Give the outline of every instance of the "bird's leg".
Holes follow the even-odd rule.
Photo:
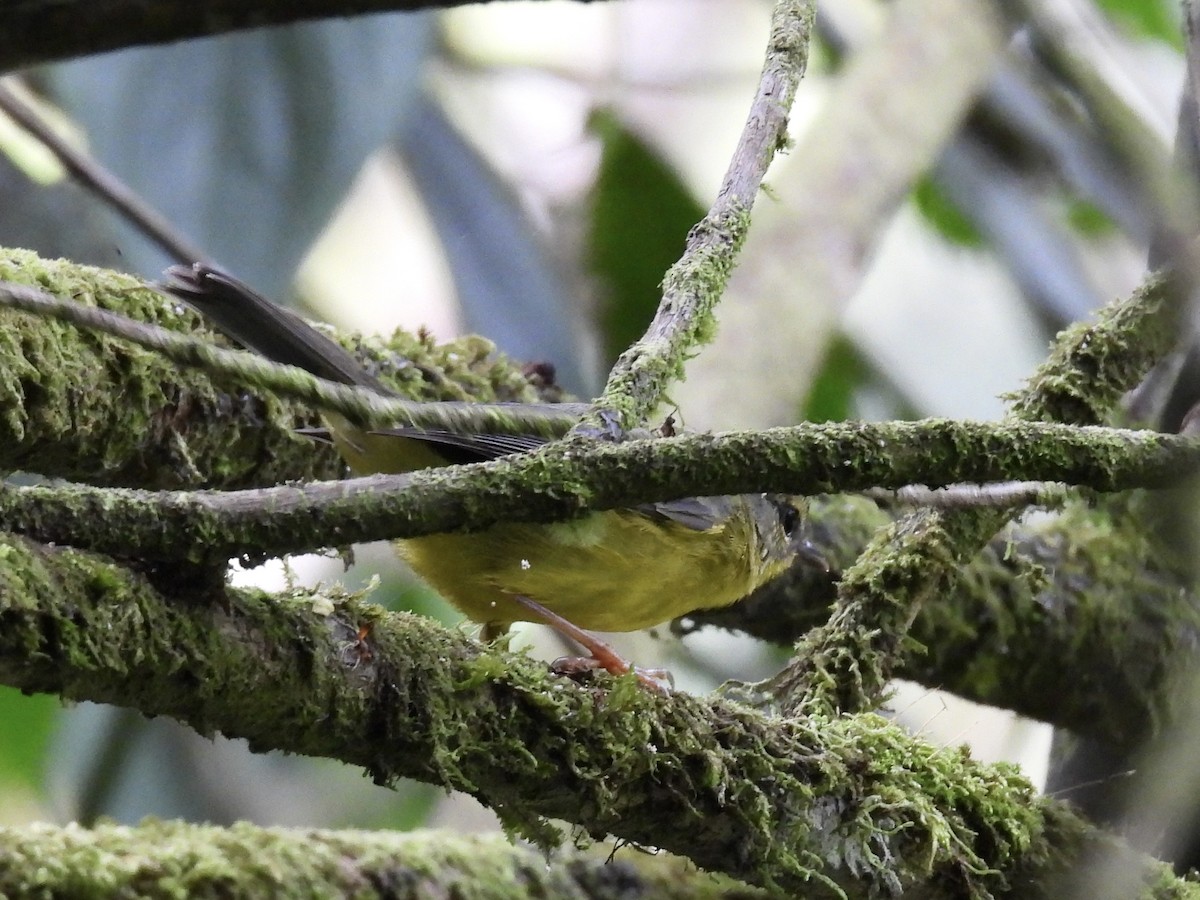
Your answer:
[[[559,674],[574,674],[584,670],[601,668],[617,677],[632,671],[644,686],[660,693],[669,693],[674,684],[670,673],[663,669],[645,669],[634,666],[620,656],[612,646],[528,597],[515,594],[511,598],[535,615],[540,621],[581,646],[590,653],[591,657],[561,657],[551,664],[552,670]]]

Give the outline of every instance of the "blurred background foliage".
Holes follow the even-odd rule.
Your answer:
[[[313,24],[110,54],[22,74],[26,85],[59,111],[74,135],[224,265],[260,289],[315,315],[358,329],[428,326],[438,336],[477,331],[520,360],[553,362],[561,383],[584,397],[596,392],[611,361],[643,329],[658,301],[658,283],[717,189],[756,80],[769,16],[767,0],[640,0],[618,4],[518,3]],[[803,180],[820,167],[805,147],[855,136],[811,131],[833,104],[858,128],[881,112],[846,96],[847,72],[889,49],[885,19],[919,4],[842,0],[821,5],[820,44],[792,116],[796,150],[773,169],[717,340],[673,398],[688,427],[726,427],[827,419],[998,415],[1001,394],[1030,372],[1055,330],[1138,284],[1153,221],[1088,106],[1019,32],[976,103],[960,112],[916,95],[913,122],[947,117],[943,135],[917,147],[904,127],[888,126],[881,158],[903,161],[894,171],[866,164],[816,197]],[[408,827],[425,821],[487,827],[487,815],[415,785],[391,793],[371,786],[355,771],[324,762],[249,755],[238,742],[202,740],[178,726],[119,711],[0,691],[0,819],[178,816],[213,821]],[[1167,153],[1184,67],[1175,0],[1045,0],[1068,16],[1078,54],[1130,109],[1139,128]],[[168,260],[53,170],[9,128],[0,128],[0,242],[156,277]],[[776,652],[726,635],[699,634],[684,647],[637,638],[636,657],[666,662],[686,688],[769,672]],[[919,692],[894,704],[917,726],[972,740],[983,757],[1014,756],[1039,770],[1046,740],[1036,728],[994,729],[981,711],[951,712],[952,701]],[[381,602],[454,618],[399,572],[386,548],[364,548],[348,578],[357,585],[379,575]],[[335,563],[304,559],[291,563],[300,578],[340,578]],[[838,266],[822,292],[805,279],[827,256]],[[787,229],[805,221],[821,221],[817,242],[804,242]],[[900,79],[885,86],[889,104],[920,84]],[[282,566],[242,576],[283,584]],[[928,40],[954,42],[954,22]],[[840,213],[866,197],[866,214]]]

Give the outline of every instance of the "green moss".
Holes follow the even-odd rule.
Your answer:
[[[345,471],[335,453],[295,434],[296,426],[318,424],[315,413],[247,390],[243,384],[215,383],[201,372],[183,370],[156,353],[62,323],[10,312],[0,333],[0,466],[106,485],[134,485],[153,488],[255,486],[302,478],[330,479]],[[396,385],[401,392],[418,399],[553,400],[562,394],[540,376],[528,377],[483,338],[465,337],[439,346],[426,335],[397,333],[389,340],[348,338],[342,342],[362,355],[365,365]],[[0,250],[0,279],[42,288],[57,296],[109,309],[139,320],[225,342],[204,330],[200,318],[181,304],[145,287],[138,279],[61,260],[45,260],[28,251]]]
[[[0,830],[8,864],[0,875],[0,891],[8,896],[137,896],[146,898],[252,896],[330,896],[362,898],[385,896],[451,896],[463,898],[587,897],[608,898],[643,896],[697,900],[729,896],[756,897],[761,893],[745,885],[701,873],[678,858],[625,852],[613,861],[604,847],[597,853],[566,852],[549,862],[536,851],[511,846],[499,835],[463,835],[441,830],[410,833],[262,828],[242,822],[226,828],[145,819],[136,828],[105,823],[93,829],[40,825]]]
[[[1050,355],[1034,374],[1021,394],[1014,395],[1013,416],[1029,420],[1044,420],[1083,425],[1102,423],[1111,413],[1121,396],[1141,379],[1153,364],[1169,352],[1176,338],[1175,314],[1177,288],[1159,274],[1150,278],[1129,297],[1105,307],[1094,324],[1075,324],[1062,331],[1056,338]]]
[[[749,210],[736,202],[730,202],[728,211],[714,218],[712,214],[696,225],[689,234],[684,256],[666,272],[663,282],[663,298],[656,320],[658,326],[622,354],[611,375],[600,404],[624,431],[645,425],[644,419],[659,403],[671,383],[682,378],[684,364],[699,346],[711,340],[716,328],[714,309],[726,287],[738,251],[744,241],[749,224]],[[592,425],[608,432],[610,422],[597,422]]]

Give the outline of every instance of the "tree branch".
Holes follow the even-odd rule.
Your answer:
[[[921,613],[912,636],[931,652],[905,654],[899,670],[908,677],[1115,742],[1138,742],[1159,723],[1176,718],[1160,677],[1175,636],[1186,645],[1187,628],[1165,634],[1157,611],[1175,607],[1180,597],[1178,580],[1146,562],[1148,552],[1123,529],[1085,524],[1079,516],[1012,534],[1014,544],[1032,546],[1032,561],[1008,554],[1007,538],[993,541],[993,553],[974,559],[964,582],[973,587]],[[104,476],[112,481],[170,487],[179,467],[163,468],[160,459],[174,447],[183,448],[201,480],[223,487],[335,476],[341,464],[321,446],[292,438],[292,428],[304,421],[301,409],[279,405],[269,393],[253,399],[238,390],[227,394],[144,353],[15,315],[4,329],[24,355],[24,363],[7,360],[5,370],[52,372],[69,358],[89,373],[77,383],[40,379],[38,392],[25,391],[8,418],[23,409],[24,430],[0,442],[0,456],[9,467],[35,462],[45,474],[96,479],[104,460],[112,467]],[[172,326],[198,328],[197,321],[131,279],[13,251],[5,274],[109,307],[136,308]],[[466,389],[487,397],[495,388],[525,382],[519,371],[500,360],[482,367],[478,351],[459,342],[438,349],[411,339],[403,354],[382,354],[375,346],[370,365],[420,376],[420,389],[456,397]],[[828,580],[816,585],[811,567],[799,567],[800,584],[772,586],[762,601],[693,616],[697,621],[738,628],[769,640],[791,642],[823,621],[832,598]],[[848,567],[861,552],[868,534],[889,521],[873,505],[842,499],[815,505],[810,520],[824,554]],[[1107,316],[1113,336],[1096,345],[1089,331],[1087,344],[1106,356],[1121,333],[1135,344],[1147,310],[1157,305],[1162,281],[1155,281]],[[1051,709],[1040,686],[1056,666],[1089,667],[1109,689],[1075,697],[1067,691]],[[146,396],[147,416],[170,423],[173,430],[147,429],[127,417],[142,415],[140,405],[121,400]],[[141,441],[124,456],[106,435],[139,433]],[[1065,392],[1066,402],[1076,404],[1093,386],[1091,376]],[[80,458],[62,459],[46,450],[74,439]],[[69,397],[74,419],[51,419],[49,409]],[[316,527],[297,542],[315,545],[329,539]],[[150,403],[154,396],[178,399],[160,411]],[[1040,565],[1049,570],[1050,584],[1030,576]],[[1071,610],[1059,616],[1046,616],[1046,609]],[[1090,585],[1083,595],[1065,585]],[[1186,603],[1175,615],[1188,622]],[[1128,666],[1131,658],[1148,664]]]
[[[664,276],[662,301],[645,335],[619,356],[588,424],[606,431],[613,425],[623,431],[643,424],[660,401],[668,385],[682,377],[683,364],[699,345],[708,341],[716,326],[713,311],[723,293],[749,225],[749,217],[767,169],[775,153],[787,146],[787,121],[797,87],[806,69],[814,18],[813,4],[807,0],[777,0],[772,18],[771,35],[757,92],[717,197],[705,218],[690,231],[684,254]]]
[[[1037,517],[999,532],[965,567],[953,588],[919,611],[898,661],[895,675],[1102,740],[1110,746],[1134,749],[1155,738],[1167,724],[1198,716],[1196,692],[1181,689],[1179,681],[1200,647],[1200,608],[1189,572],[1147,537],[1144,511],[1159,506],[1162,498],[1154,493],[1099,508],[1078,500],[1054,517]],[[679,634],[714,624],[787,646],[826,621],[837,590],[833,579],[810,566],[797,566],[747,599],[726,609],[694,612],[671,626]],[[838,571],[853,564],[874,532],[888,524],[889,516],[864,499],[842,496],[813,500],[809,538]],[[1088,672],[1087,680],[1062,679],[1062,672]]]
[[[972,553],[995,515],[923,515],[905,520],[876,542],[847,578],[833,622],[809,643],[814,665],[791,673],[793,695],[839,698],[806,707],[813,714],[784,720],[765,717],[727,701],[652,697],[623,681],[604,692],[548,680],[538,666],[472,645],[459,635],[415,618],[385,614],[357,600],[298,594],[283,601],[232,591],[209,603],[162,597],[143,578],[88,554],[3,541],[5,591],[0,589],[0,677],[21,688],[121,703],[250,739],[251,744],[350,758],[384,782],[405,774],[472,792],[499,810],[511,827],[549,841],[544,817],[556,816],[636,841],[681,849],[700,865],[794,892],[901,892],[920,883],[926,894],[1045,890],[1043,876],[1105,849],[1102,841],[1060,806],[1032,798],[1029,786],[1009,772],[928,747],[873,717],[829,714],[874,702],[923,598],[949,581],[951,564]],[[677,459],[682,471],[664,490],[719,492],[752,476],[728,470],[708,479],[692,452],[749,450],[736,436],[602,448],[594,458],[611,466],[603,483],[580,482],[569,444],[535,458],[469,472],[483,493],[452,492],[461,471],[408,478],[408,502],[429,501],[429,517],[460,523],[569,514],[606,503],[641,481],[624,469]],[[937,461],[958,472],[957,454],[999,450],[1006,477],[1044,477],[1036,467],[1072,467],[1105,486],[1148,464],[1164,479],[1192,461],[1196,448],[1187,440],[1100,430],[1059,438],[1049,429],[933,425],[918,433],[936,441]],[[628,425],[655,402],[682,356],[703,334],[744,228],[749,203],[733,203],[696,238],[712,252],[696,269],[675,272],[700,301],[677,332],[631,356],[623,385],[615,372],[601,406],[611,419]],[[84,512],[113,533],[127,523],[153,544],[144,496],[81,489],[68,498],[40,488],[4,494],[37,535],[54,503],[69,516]],[[223,539],[210,503],[154,511],[190,523],[192,547],[220,557]],[[1136,349],[1064,383],[1095,400],[1138,365]],[[801,432],[766,440],[754,465],[783,479],[794,479]],[[859,440],[870,431],[810,434],[820,449],[846,442],[856,475],[894,465]],[[279,517],[262,532],[273,540],[297,523],[286,492],[253,497],[282,503],[242,510],[248,524]],[[352,483],[332,497],[324,530],[345,541],[355,525],[337,526],[364,486]],[[828,488],[843,461],[819,456],[808,477]],[[1138,870],[1165,883],[1164,869],[1139,861]],[[1044,415],[1052,390],[1023,412]],[[901,443],[894,447],[902,464],[917,455]],[[860,665],[865,673],[852,692],[844,686]],[[25,43],[46,36],[15,29]],[[1090,453],[1087,466],[1065,456]],[[775,48],[803,52],[801,43]]]
[[[288,896],[378,898],[432,898],[473,896],[485,891],[493,897],[568,897],[585,900],[758,898],[768,895],[702,872],[678,858],[626,852],[614,860],[595,853],[563,850],[549,864],[543,854],[526,847],[514,846],[502,835],[463,835],[447,831],[413,832],[271,828],[239,823],[227,828],[148,820],[136,827],[106,824],[90,829],[46,825],[0,828],[0,893],[7,897],[62,896],[125,896],[142,898]]]
[[[1093,586],[1087,596],[1048,587],[1049,594],[1035,592],[1027,568],[1007,558],[1001,545],[990,562],[977,559],[967,582],[975,587],[961,604],[946,602],[918,617],[914,637],[935,652],[927,656],[904,654],[901,671],[924,682],[1116,741],[1135,741],[1157,723],[1173,718],[1172,705],[1158,680],[1173,642],[1152,610],[1172,607],[1179,596],[1177,581],[1144,564],[1138,544],[1074,519],[1046,538],[1034,532],[1035,564],[1074,583]],[[169,487],[184,476],[158,462],[176,446],[186,453],[199,481],[229,486],[333,476],[342,470],[334,455],[291,434],[303,411],[278,404],[269,394],[254,399],[240,392],[224,393],[149,354],[20,316],[11,316],[4,331],[17,355],[4,361],[6,372],[37,372],[37,388],[16,394],[0,427],[10,426],[0,452],[8,466],[36,464],[45,474]],[[1040,392],[1068,410],[1101,408],[1108,398],[1092,398],[1099,377],[1132,350],[1163,342],[1165,334],[1154,334],[1155,312],[1166,297],[1166,282],[1156,278],[1077,337],[1092,359],[1064,370],[1088,374],[1064,379],[1062,358],[1036,379]],[[528,385],[520,372],[502,360],[483,360],[483,346],[458,342],[438,348],[398,334],[392,342],[407,341],[397,353],[349,339],[346,344],[372,353],[370,365],[408,377],[399,386],[433,396],[493,395]],[[4,256],[1,274],[108,307],[139,309],[139,314],[178,327],[198,327],[196,320],[128,278],[14,251]],[[810,605],[769,601],[772,618],[738,617],[764,603],[696,617],[778,640],[791,640],[823,621],[830,594],[815,593],[810,576],[802,586]],[[850,500],[816,505],[811,521],[817,532],[836,535],[821,543],[827,557],[848,565],[860,554],[868,533],[888,520],[875,510],[843,516]],[[1110,691],[1063,701],[1061,710],[1050,710],[1038,686],[1047,666],[1075,659],[1098,667]],[[859,451],[836,444],[821,456],[831,477],[839,476]],[[315,546],[330,540],[323,524],[309,519],[294,543]],[[60,381],[45,376],[63,368],[62,360],[80,360]],[[1065,605],[1073,611],[1066,618],[1047,617],[1044,610]],[[140,437],[126,452],[111,437],[115,435]],[[78,448],[78,460],[49,451],[60,445]],[[170,424],[170,430],[138,424],[142,415]],[[1022,648],[1029,653],[1022,665],[1007,665]],[[1159,660],[1155,665],[1127,666],[1128,659]],[[801,445],[797,460],[813,454],[812,445]],[[1140,599],[1136,604],[1115,601],[1123,593]],[[1094,563],[1086,573],[1075,568],[1086,560]],[[65,406],[74,416],[50,415]],[[1119,387],[1101,387],[1109,397]]]
[[[297,367],[274,363],[255,353],[229,350],[215,345],[210,341],[143,323],[110,311],[63,300],[37,288],[0,281],[0,306],[119,338],[161,355],[182,368],[199,369],[216,378],[237,381],[314,408],[342,413],[365,426],[407,425],[463,432],[475,430],[487,433],[536,435],[549,439],[563,436],[587,407],[583,404],[567,403],[535,405],[456,401],[422,402],[386,396],[366,388],[329,381]]]
[[[920,482],[932,485],[1024,479],[1062,481],[1104,491],[1169,485],[1200,465],[1200,440],[1147,432],[1023,423],[997,424],[930,420],[921,422],[809,424],[754,433],[686,436],[612,444],[574,440],[555,442],[536,453],[511,456],[493,462],[331,482],[232,492],[158,492],[66,486],[0,487],[0,529],[117,555],[198,562],[244,554],[276,555],[330,545],[484,528],[503,522],[564,520],[587,512],[700,495],[728,495],[771,490],[804,495]],[[900,524],[878,542],[880,553],[901,536]]]
[[[0,340],[0,465],[5,471],[26,468],[44,475],[100,484],[168,488],[203,486],[233,488],[340,477],[345,467],[334,451],[295,434],[296,427],[319,424],[311,408],[285,403],[269,393],[250,393],[234,368],[214,385],[213,375],[186,372],[157,353],[142,352],[128,344],[23,315],[6,314]],[[352,336],[342,340],[399,393],[416,400],[540,401],[560,394],[552,385],[536,385],[515,365],[494,352],[493,344],[474,335],[436,346],[427,337],[397,332],[385,343]],[[190,310],[130,277],[61,260],[45,260],[26,250],[0,250],[0,280],[38,288],[79,305],[90,305],[211,342],[220,342]]]
[[[28,317],[9,314],[0,333],[0,457],[4,470],[27,469],[46,475],[88,480],[102,484],[137,484],[152,488],[207,483],[241,486],[292,477],[306,470],[314,477],[335,477],[343,468],[331,454],[315,453],[291,433],[299,424],[315,422],[311,414],[269,398],[220,391],[203,375],[182,373],[167,360],[131,350],[127,345]],[[102,270],[44,260],[27,251],[0,250],[0,279],[48,286],[59,295],[120,309],[144,321],[201,334],[206,333],[198,316],[144,289],[135,279]]]
[[[812,708],[814,704],[846,711],[875,708],[906,645],[906,634],[928,598],[948,594],[961,569],[1006,521],[1007,514],[980,510],[947,513],[925,510],[912,514],[878,535],[839,585],[838,598],[829,620],[799,641],[791,661],[774,683],[785,708]],[[1085,426],[1095,424],[1174,346],[1179,305],[1185,293],[1177,279],[1162,274],[1153,276],[1129,298],[1108,304],[1092,325],[1075,325],[1061,332],[1048,360],[1036,371],[1025,390],[1015,397],[1011,418],[1024,423],[1041,419]]]
[[[933,748],[876,716],[773,719],[724,700],[654,696],[629,679],[609,681],[603,691],[552,678],[541,665],[478,644],[421,616],[388,613],[359,598],[297,591],[283,599],[232,589],[220,597],[161,597],[144,578],[85,552],[39,547],[18,539],[0,539],[5,587],[0,593],[0,681],[20,689],[135,707],[150,715],[170,715],[201,732],[246,738],[252,750],[275,748],[359,764],[384,784],[404,775],[473,794],[498,811],[509,827],[544,843],[558,840],[545,818],[560,818],[589,830],[682,853],[703,868],[807,896],[892,894],[922,883],[951,897],[1024,885],[1043,891],[1046,875],[1071,865],[1103,839],[1053,801],[1038,799],[1029,785],[1008,768],[979,765],[955,750]],[[1164,868],[1138,859],[1148,878]]]

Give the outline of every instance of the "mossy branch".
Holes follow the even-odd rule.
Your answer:
[[[1108,746],[1136,749],[1159,735],[1166,724],[1200,716],[1195,691],[1181,689],[1179,677],[1190,670],[1200,644],[1200,606],[1188,572],[1148,537],[1142,510],[1162,503],[1154,492],[1134,498],[1126,510],[1075,502],[1055,516],[1035,518],[1001,531],[960,570],[959,578],[935,603],[923,604],[899,653],[895,675],[1103,741]],[[836,592],[835,579],[811,566],[800,566],[733,607],[693,613],[672,626],[681,633],[712,625],[746,633],[763,640],[788,646],[828,620]],[[876,531],[889,525],[889,515],[863,498],[840,496],[812,501],[810,538],[837,571],[851,566]],[[1087,679],[1062,679],[1062,672],[1087,672]]]
[[[1069,482],[1104,491],[1171,484],[1200,465],[1200,441],[1193,438],[1127,430],[1020,423],[998,424],[932,420],[921,422],[811,424],[762,432],[687,436],[613,444],[575,440],[557,441],[536,453],[512,456],[488,463],[432,469],[406,474],[231,492],[156,492],[67,486],[0,486],[0,529],[108,553],[159,560],[183,559],[195,562],[244,554],[276,555],[324,546],[487,527],[506,521],[556,521],[587,512],[697,495],[725,495],[767,490],[811,494],[922,482],[930,484],[1017,479]],[[898,541],[915,526],[902,524],[878,543],[881,550]]]
[[[811,0],[777,0],[773,11],[770,38],[756,94],[718,195],[705,218],[690,231],[683,255],[664,275],[662,300],[643,337],[621,354],[587,424],[595,429],[624,431],[644,424],[672,382],[681,378],[684,361],[710,338],[716,326],[713,311],[722,296],[748,228],[751,211],[772,158],[787,145],[787,123],[796,89],[806,70],[815,15]]]
[[[706,869],[807,896],[873,896],[922,884],[953,898],[1027,886],[1021,896],[1044,896],[1045,878],[1078,862],[1083,851],[1105,840],[1053,801],[1036,798],[1030,785],[1008,768],[980,765],[958,750],[932,747],[878,716],[776,719],[724,700],[654,696],[631,679],[607,680],[603,690],[553,678],[540,664],[487,647],[422,617],[386,612],[357,597],[297,591],[283,598],[232,589],[219,597],[163,597],[146,579],[95,555],[0,539],[0,681],[23,690],[134,707],[150,715],[170,715],[201,732],[246,738],[254,750],[274,748],[362,765],[382,784],[404,776],[472,793],[498,812],[510,828],[547,843],[557,839],[547,817],[682,854]],[[1139,859],[1147,878],[1162,876],[1161,866]]]
[[[10,391],[8,439],[0,445],[10,464],[33,459],[46,474],[167,486],[181,476],[179,466],[164,467],[158,462],[175,449],[189,461],[193,478],[218,484],[337,475],[341,464],[319,447],[290,435],[304,412],[278,403],[272,396],[220,391],[208,382],[122,344],[22,316],[13,316],[4,334],[11,338],[4,370],[15,373],[18,387],[37,373],[37,390]],[[972,574],[971,606],[945,603],[917,619],[916,640],[938,651],[927,657],[905,652],[901,666],[905,673],[968,695],[1120,741],[1133,741],[1169,715],[1155,667],[1128,666],[1128,659],[1159,659],[1172,645],[1149,612],[1155,601],[1175,599],[1174,582],[1146,569],[1138,558],[1110,568],[1116,581],[1131,579],[1147,602],[1130,607],[1102,602],[1109,595],[1093,575],[1087,583],[1097,586],[1096,627],[1089,627],[1090,596],[1058,595],[1075,610],[1070,619],[1078,630],[1044,614],[1045,597],[1031,592],[1030,579],[1002,561]],[[534,398],[530,386],[518,368],[486,356],[487,347],[461,342],[438,348],[409,338],[401,354],[370,346],[372,364],[384,373],[399,372],[418,396]],[[1079,345],[1095,359],[1066,368],[1057,360],[1035,379],[1038,394],[1068,408],[1093,408],[1090,393],[1100,376],[1129,354],[1112,352],[1120,335],[1143,333],[1165,298],[1165,281],[1155,278],[1128,300],[1109,309],[1098,324],[1077,330]],[[200,328],[197,319],[128,278],[14,251],[4,255],[3,277],[44,285],[53,292],[121,309],[180,328]],[[1060,647],[1052,658],[1102,666],[1114,702],[1099,711],[1095,694],[1048,710],[1035,673],[1042,671],[1035,648]],[[1090,560],[1098,531],[1075,520],[1056,536],[1052,553],[1041,543],[1037,562],[1052,572],[1075,571],[1071,560]],[[886,523],[874,510],[854,518],[855,538],[840,537],[825,553],[849,564],[863,546],[868,530]],[[796,458],[826,459],[820,467],[835,475],[863,448],[833,442],[822,455],[803,445]],[[742,620],[750,632],[795,637],[821,622],[809,612],[788,628]],[[1016,643],[1029,648],[1034,657],[1014,670],[982,650],[989,634],[1010,660]],[[290,540],[294,546],[315,546],[330,540],[324,525],[310,520],[307,531]],[[814,527],[841,527],[825,505],[815,510]],[[1029,601],[1011,609],[988,598],[987,593]],[[62,444],[78,450],[78,458],[47,451]],[[959,655],[966,634],[973,634],[970,655]],[[1099,404],[1105,404],[1128,376],[1122,375]],[[859,435],[874,453],[874,433]],[[771,604],[774,610],[797,610],[796,604]],[[58,530],[42,519],[47,535]],[[1060,372],[1078,372],[1074,383]],[[231,553],[245,550],[231,540]],[[65,405],[75,416],[59,413]]]
[[[166,489],[186,487],[241,488],[341,476],[345,468],[335,452],[296,435],[297,426],[320,424],[311,407],[285,402],[268,392],[250,390],[235,368],[223,377],[184,370],[161,354],[142,351],[126,342],[33,316],[5,313],[0,350],[0,470],[28,469],[49,476],[98,484]],[[438,345],[424,337],[396,332],[387,343],[351,338],[344,341],[403,396],[424,401],[538,402],[557,397],[553,386],[537,386],[520,368],[495,352],[492,343],[473,336]],[[138,279],[61,260],[45,260],[26,250],[0,250],[0,281],[28,286],[81,307],[113,312],[209,343],[222,342],[185,306],[145,287]]]
[[[354,599],[299,594],[279,601],[250,593],[229,592],[221,604],[162,597],[135,574],[81,552],[51,549],[12,539],[1,544],[0,673],[10,684],[69,696],[131,703],[148,712],[173,715],[203,731],[219,728],[253,744],[349,758],[385,782],[403,774],[470,791],[497,808],[512,827],[546,839],[544,817],[557,815],[598,831],[681,849],[701,865],[796,893],[898,893],[918,884],[949,896],[1015,890],[1025,896],[1049,895],[1042,877],[1102,850],[1103,841],[1056,804],[1031,797],[1029,786],[1005,769],[974,765],[961,754],[931,749],[869,714],[847,718],[829,714],[834,703],[811,704],[810,715],[770,719],[735,704],[682,697],[665,700],[638,690],[629,681],[612,685],[607,692],[548,681],[540,667],[481,649],[452,632],[408,616],[390,616]],[[923,598],[946,583],[997,516],[923,514],[896,524],[889,540],[880,539],[848,577],[833,624],[809,644],[816,666],[796,678],[800,694],[844,697],[844,708],[857,709],[875,699]],[[656,347],[623,387],[614,373],[607,410],[613,420],[630,423],[660,395],[680,356],[696,344],[707,326],[704,306],[660,355]],[[1151,450],[1161,478],[1190,463],[1193,447],[1187,441],[1119,435],[1121,451],[1109,447],[1117,432],[1093,433],[1091,476],[1113,478],[1113,452]],[[748,204],[732,203],[709,237],[730,243],[704,262],[699,297],[712,308],[743,230]],[[621,489],[622,472],[643,450],[635,446],[629,459],[614,457],[614,488],[562,481],[564,499],[531,495],[534,512],[517,515],[557,516],[600,505],[604,491]],[[140,497],[82,490],[92,513],[142,510]],[[1107,365],[1085,388],[1090,410],[1105,409],[1096,381],[1106,388],[1124,379]],[[1046,443],[1047,433],[1012,431],[1023,447],[1051,453],[1051,466],[1067,443]],[[473,473],[473,479],[510,498],[505,464]],[[487,523],[487,514],[441,501],[444,521]],[[795,477],[795,434],[777,450],[787,455],[763,463]],[[571,478],[573,461],[537,457],[553,476]],[[407,484],[435,492],[462,473],[440,473],[424,486],[419,477]],[[46,505],[32,511],[27,522],[29,534],[47,528]],[[1174,888],[1160,866],[1136,864],[1162,887]],[[212,529],[203,504],[187,509],[201,530]],[[866,674],[851,691],[841,691],[846,673],[862,667]],[[42,489],[7,495],[39,503],[54,495]],[[1005,462],[1042,465],[1005,446]],[[978,453],[979,435],[955,433]],[[190,472],[197,468],[185,453],[179,467]],[[699,477],[693,462],[679,483]],[[1132,353],[1118,363],[1140,371]],[[37,385],[34,376],[19,384],[19,393]]]
[[[550,440],[564,435],[587,408],[584,404],[563,403],[536,405],[457,401],[423,402],[390,397],[369,389],[327,381],[294,366],[276,364],[255,353],[225,349],[207,340],[151,325],[103,309],[61,299],[34,287],[0,281],[0,306],[126,340],[162,356],[181,368],[202,370],[215,379],[241,383],[274,395],[327,411],[339,412],[363,426],[380,428],[395,425],[442,429],[460,433],[475,431],[497,434],[537,435]]]
[[[501,835],[464,835],[447,831],[402,832],[258,827],[244,822],[227,828],[148,820],[135,827],[105,824],[89,829],[48,825],[0,828],[0,895],[7,897],[137,897],[141,900],[173,900],[180,897],[301,897],[407,898],[411,900],[478,895],[481,890],[498,900],[536,896],[597,900],[757,898],[770,895],[705,873],[677,858],[628,852],[611,861],[600,852],[563,851],[550,863],[539,851],[513,845]]]
[[[798,641],[792,660],[773,683],[785,708],[858,710],[875,708],[905,651],[907,633],[928,598],[949,592],[966,561],[973,557],[1008,519],[1006,513],[983,510],[944,512],[923,509],[892,525],[888,532],[878,535],[843,579],[830,619]],[[1178,280],[1160,273],[1150,278],[1138,291],[1103,308],[1094,324],[1072,326],[1059,334],[1048,360],[1036,371],[1024,391],[1015,396],[1010,421],[1029,423],[1042,419],[1086,427],[1101,422],[1126,391],[1131,390],[1174,345],[1179,304],[1185,292]]]
[[[1157,611],[1178,606],[1179,580],[1147,563],[1150,551],[1095,513],[1081,513],[993,542],[994,552],[973,560],[958,591],[918,615],[913,638],[929,652],[903,654],[900,671],[908,677],[1116,742],[1137,742],[1174,713],[1160,676],[1176,637],[1185,644],[1187,609],[1177,609],[1179,628],[1172,632]],[[173,448],[186,452],[195,478],[221,487],[337,475],[341,464],[320,446],[292,437],[293,426],[306,421],[304,410],[235,388],[227,392],[135,348],[23,316],[10,316],[4,332],[23,356],[6,358],[5,370],[54,373],[61,360],[78,360],[89,373],[84,382],[45,377],[9,408],[24,430],[0,443],[0,456],[12,467],[16,460],[35,460],[47,475],[97,479],[103,458],[114,461],[106,479],[158,487],[175,486],[180,470],[155,466]],[[461,341],[438,347],[396,335],[397,352],[349,338],[343,342],[368,354],[369,364],[398,385],[419,396],[536,398],[520,369],[500,359],[485,356],[486,344]],[[6,254],[4,276],[46,286],[50,291],[134,312],[182,328],[201,328],[196,318],[125,277],[15,251]],[[798,584],[771,586],[761,600],[694,619],[744,630],[771,640],[791,642],[826,619],[832,586],[809,566],[797,567]],[[888,518],[871,503],[840,497],[812,506],[810,524],[825,555],[848,567]],[[1047,663],[1100,672],[1108,690],[1075,697],[1066,691],[1052,707],[1040,687]],[[1144,313],[1147,298],[1156,303],[1160,282],[1152,282],[1106,320],[1123,330]],[[316,521],[294,544],[314,547],[329,539]],[[80,456],[68,459],[45,450],[72,438]],[[839,455],[852,449],[830,446],[828,470],[841,471]],[[68,396],[76,416],[51,418]],[[140,421],[168,421],[174,430],[145,428]],[[140,434],[136,442],[105,444],[109,437]],[[1008,551],[1021,544],[1033,547],[1031,560]],[[1090,585],[1084,593],[1063,589],[1066,582]],[[1045,610],[1070,608],[1070,615],[1048,616]]]
[[[202,0],[198,2],[155,0],[151,8],[142,0],[65,0],[34,0],[0,5],[0,72],[130,47],[211,36],[253,28],[356,15],[450,8],[480,0],[341,0],[337,2],[261,0],[251,5],[231,0]]]

